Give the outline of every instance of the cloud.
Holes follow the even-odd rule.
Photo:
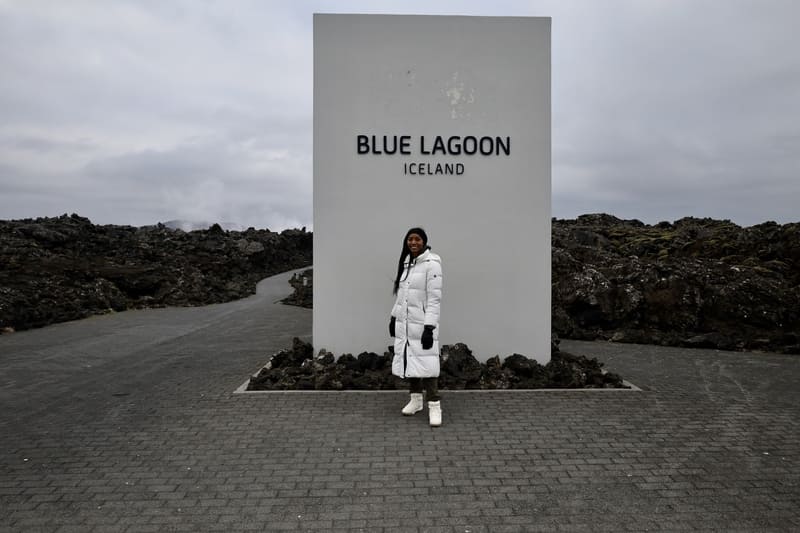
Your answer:
[[[708,0],[577,2],[371,2],[363,1],[270,3],[248,0],[221,3],[171,2],[40,2],[0,2],[0,112],[0,219],[77,212],[101,223],[151,224],[159,220],[197,217],[279,229],[291,225],[312,226],[312,12],[379,12],[553,17],[553,215],[565,218],[600,211],[651,222],[689,215],[729,218],[742,225],[773,219],[783,222],[797,220],[800,117],[800,34],[795,30],[800,4],[790,0],[712,2]]]
[[[102,222],[148,224],[172,218],[224,219],[255,226],[311,225],[311,115],[310,56],[310,31],[300,31],[292,21],[273,19],[268,6],[257,3],[224,9],[218,6],[177,3],[86,3],[68,6],[56,3],[0,5],[0,62],[12,80],[0,89],[4,121],[0,128],[0,188],[5,194],[0,203],[0,216],[8,218],[54,214],[71,209]],[[307,67],[297,69],[302,54]]]
[[[800,4],[785,2],[731,2],[722,6],[707,2],[637,2],[616,13],[607,13],[608,21],[569,19],[564,24],[577,24],[563,33],[584,36],[564,44],[562,63],[574,67],[559,77],[554,64],[553,176],[554,210],[558,216],[575,216],[588,208],[652,222],[687,215],[729,218],[743,225],[774,218],[786,222],[798,219],[791,199],[800,197],[797,181],[798,161],[797,142],[800,126],[794,118],[800,110],[796,94],[800,94],[800,57],[790,51],[800,46],[792,21],[800,15]]]
[[[134,205],[139,202],[146,202],[160,214],[159,219],[215,220],[236,222],[257,227],[284,227],[288,223],[311,226],[311,158],[308,152],[287,149],[284,145],[273,145],[268,137],[264,139],[253,137],[240,140],[212,138],[200,140],[162,151],[146,150],[93,161],[86,168],[85,174],[93,180],[98,190],[104,190],[103,183],[113,183],[113,192],[107,193],[108,198]]]

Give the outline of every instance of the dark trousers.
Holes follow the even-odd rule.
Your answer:
[[[440,401],[440,396],[438,390],[438,377],[432,377],[430,378],[409,378],[410,388],[410,393],[422,393],[424,387],[427,401]]]

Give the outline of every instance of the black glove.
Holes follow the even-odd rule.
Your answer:
[[[395,325],[396,319],[393,315],[390,319],[389,325],[389,329],[390,337],[395,337]]]
[[[431,348],[433,345],[433,331],[436,327],[432,325],[424,325],[424,331],[422,335],[421,340],[422,348],[426,350]]]

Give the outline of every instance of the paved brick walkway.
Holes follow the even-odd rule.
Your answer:
[[[293,335],[310,335],[310,311],[270,304],[288,287],[283,276],[266,281],[257,297],[218,306],[121,313],[0,337],[0,531],[427,531],[431,532],[689,530],[800,531],[800,357],[597,343],[563,342],[568,351],[595,356],[645,390],[641,392],[443,392],[444,426],[430,429],[424,416],[400,417],[405,393],[295,393],[235,395],[231,392],[273,352],[288,345]]]

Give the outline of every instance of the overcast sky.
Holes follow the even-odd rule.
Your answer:
[[[800,3],[794,0],[677,0],[480,2],[366,1],[305,2],[136,0],[128,1],[0,0],[0,220],[78,212],[96,223],[145,225],[172,219],[231,222],[262,228],[312,227],[312,16],[313,12],[552,16],[553,215],[562,219],[599,211],[652,223],[689,216],[726,218],[744,226],[772,220],[784,223],[800,220]]]

